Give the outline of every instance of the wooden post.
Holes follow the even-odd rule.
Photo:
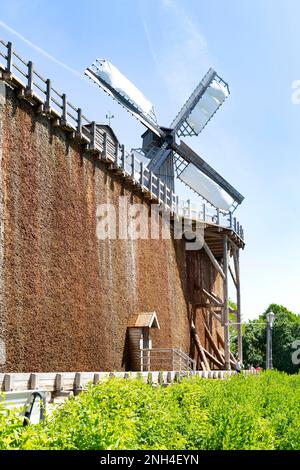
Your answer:
[[[217,215],[217,219],[216,224],[219,225],[220,225],[220,210],[218,207],[216,211]]]
[[[91,124],[91,137],[90,144],[89,146],[90,150],[95,150],[96,142],[96,123],[94,120]]]
[[[116,147],[116,148],[114,160],[115,167],[118,168],[118,164],[119,150],[119,145],[117,142]]]
[[[35,390],[37,390],[39,387],[39,375],[35,373],[31,373],[30,378],[30,389]]]
[[[152,190],[153,186],[153,173],[154,172],[150,171],[150,176],[149,185],[149,189],[151,196],[152,199],[153,194]]]
[[[68,126],[67,125],[67,98],[66,94],[63,94],[62,97],[62,110],[61,125],[64,127]]]
[[[4,391],[12,391],[14,387],[14,376],[11,374],[5,374],[4,379]]]
[[[158,194],[157,195],[158,201],[160,204],[161,199],[160,198],[161,182],[159,177],[157,181],[157,190]]]
[[[123,144],[121,147],[121,167],[124,171],[125,167],[125,147]]]
[[[46,99],[44,105],[44,111],[46,114],[50,114],[51,112],[51,81],[52,80],[48,79],[46,81]]]
[[[174,194],[172,190],[170,190],[170,204],[169,206],[171,214],[173,211],[174,213],[174,207],[173,203],[175,194]]]
[[[131,155],[131,175],[133,182],[135,179],[135,157],[133,152]]]
[[[33,92],[33,65],[32,61],[29,61],[28,64],[28,77],[27,85],[25,93],[26,96],[32,96]]]
[[[107,135],[106,131],[103,135],[103,149],[102,158],[107,159]],[[94,130],[95,137],[94,146],[96,149],[96,123],[95,126],[95,132]]]
[[[187,202],[188,214],[188,218],[191,218],[191,202],[188,198]]]
[[[176,196],[176,216],[179,217],[179,196]]]
[[[94,373],[93,382],[94,386],[95,385],[100,381],[100,374],[98,373]]]
[[[225,363],[225,368],[230,371],[230,346],[229,327],[229,323],[228,300],[228,236],[224,234],[223,243],[223,269],[225,277],[223,282],[224,298],[223,324],[224,328],[224,341]]]
[[[81,392],[83,388],[82,381],[82,374],[78,372],[75,374],[74,387],[74,394],[77,395]]]
[[[167,186],[165,182],[164,184],[164,203],[166,209],[167,206]]]
[[[229,218],[228,222],[229,220],[229,226],[231,230],[232,227],[232,212],[229,212]]]
[[[237,322],[237,330],[238,350],[238,356],[241,362],[243,361],[242,335],[242,322],[241,305],[241,301],[240,280],[239,258],[239,250],[237,249],[235,253],[236,259],[236,275],[237,283],[236,287],[237,293],[237,316],[236,314]]]
[[[55,383],[55,390],[56,394],[58,394],[63,391],[64,385],[64,377],[62,373],[58,373],[56,374]]]
[[[7,64],[5,72],[5,78],[10,79],[12,74],[13,62],[13,47],[11,42],[8,42],[7,45]]]
[[[77,138],[81,139],[82,135],[82,112],[81,108],[78,108],[77,113],[77,129],[76,134]]]
[[[140,162],[140,183],[142,189],[144,185],[144,163],[142,162]]]

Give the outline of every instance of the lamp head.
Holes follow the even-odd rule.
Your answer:
[[[269,323],[270,327],[272,327],[275,320],[275,314],[271,311],[272,312],[268,312],[267,315],[267,322]]]

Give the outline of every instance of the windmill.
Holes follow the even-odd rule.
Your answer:
[[[148,169],[154,173],[174,191],[175,176],[201,197],[224,212],[233,211],[244,199],[242,195],[204,160],[185,143],[180,138],[198,136],[229,95],[229,86],[212,68],[208,71],[179,112],[169,127],[159,126],[153,105],[134,84],[127,79],[112,63],[105,59],[97,59],[92,65],[85,70],[85,74],[96,84],[107,93],[144,125],[147,129],[142,136],[142,149],[135,149],[147,161]]]

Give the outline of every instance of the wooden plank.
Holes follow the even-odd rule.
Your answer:
[[[192,320],[191,327],[191,331],[192,331],[195,342],[197,348],[201,358],[205,365],[206,370],[210,370],[209,364],[207,360],[199,337],[196,330],[194,322]]]
[[[224,327],[224,342],[225,364],[225,368],[230,370],[230,340],[229,333],[228,300],[228,239],[227,235],[224,235],[223,240],[223,266],[225,275],[223,284],[224,302],[223,325]]]
[[[216,259],[214,255],[208,246],[206,242],[204,242],[203,247],[208,256],[216,270],[217,270],[223,279],[225,279],[225,275],[223,270],[220,265]]]
[[[221,324],[222,322],[222,316],[216,313],[215,311],[211,310],[211,312],[215,319],[219,321]]]
[[[208,292],[206,289],[202,288],[202,291],[208,299],[209,299],[214,303],[218,305],[216,306],[223,307],[224,307],[224,302],[211,292]]]
[[[237,323],[237,329],[238,351],[238,356],[241,362],[243,361],[243,357],[242,336],[242,323],[241,302],[241,297],[240,282],[239,261],[239,252],[237,249],[235,254],[236,258],[236,266],[237,284],[236,288],[237,290],[237,311],[236,315]]]
[[[217,332],[217,337],[219,342],[224,349],[224,341],[222,337],[220,335],[218,331]],[[236,364],[236,360],[233,354],[232,353],[231,351],[230,353],[230,357],[232,361],[233,361],[235,365]],[[225,359],[224,353],[221,351],[222,357],[223,355]]]
[[[237,287],[237,280],[233,271],[230,265],[230,263],[228,267],[228,268],[233,281],[236,287]]]
[[[204,308],[209,310],[213,310],[218,309],[219,311],[224,307],[223,305],[219,305],[207,303],[201,303],[195,302],[193,305],[198,308]]]
[[[39,388],[39,374],[35,373],[32,373],[30,376],[30,388],[33,390],[35,390]]]
[[[211,334],[207,326],[207,325],[204,324],[206,334],[210,344],[219,361],[222,363],[223,362],[223,358],[220,351],[215,343]],[[223,365],[224,367],[224,362]]]
[[[13,391],[14,387],[14,378],[12,374],[5,374],[4,379],[4,383],[3,385],[4,391]]]
[[[55,383],[55,390],[58,394],[59,393],[64,390],[64,374],[60,373],[58,373],[56,374]]]
[[[207,358],[209,358],[210,361],[214,363],[213,364],[222,369],[224,369],[224,363],[223,363],[218,360],[204,348],[203,349],[203,350]]]

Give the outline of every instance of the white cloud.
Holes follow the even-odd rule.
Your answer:
[[[84,79],[83,75],[79,72],[62,62],[51,55],[46,51],[32,42],[26,38],[24,36],[14,29],[1,20],[0,21],[0,27],[1,27],[20,39],[29,46],[45,57],[61,67],[62,67],[73,74],[82,79]]]

